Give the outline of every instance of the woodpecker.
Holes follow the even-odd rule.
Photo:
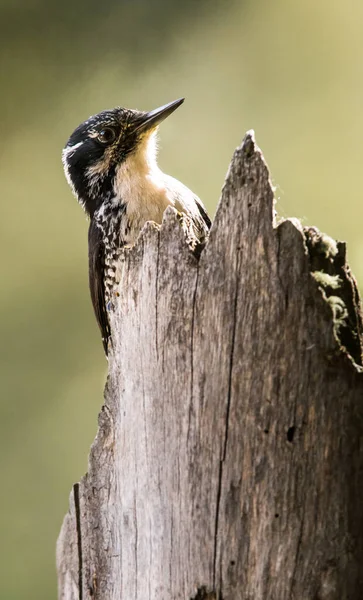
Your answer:
[[[111,334],[108,314],[112,306],[112,302],[118,283],[118,266],[122,248],[134,245],[143,226],[148,220],[160,224],[166,207],[170,205],[190,218],[195,235],[200,242],[204,242],[212,223],[200,199],[179,181],[161,171],[157,164],[157,131],[159,124],[184,102],[182,98],[148,112],[118,107],[101,112],[89,118],[78,126],[70,137],[62,153],[62,160],[67,181],[90,221],[88,236],[89,280],[90,293],[96,318],[101,331],[104,349],[107,357]]]

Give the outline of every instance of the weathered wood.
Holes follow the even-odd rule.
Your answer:
[[[198,259],[189,248],[174,209],[167,210],[162,227],[147,223],[136,246],[123,259],[119,301],[112,317],[113,342],[104,404],[99,419],[99,430],[90,454],[88,474],[75,487],[58,544],[59,598],[66,600],[222,600],[359,600],[363,590],[363,469],[362,436],[363,429],[362,326],[357,288],[345,260],[345,247],[313,229],[303,229],[298,221],[286,220],[275,227],[272,190],[267,168],[251,134],[247,134],[232,160],[209,241]]]

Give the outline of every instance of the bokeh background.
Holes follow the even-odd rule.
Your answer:
[[[196,190],[213,215],[230,156],[248,128],[253,128],[272,171],[280,215],[298,217],[337,238],[347,240],[349,259],[360,284],[363,280],[363,200],[362,196],[363,122],[363,2],[352,0],[348,5],[340,0],[236,0],[103,0],[0,0],[1,128],[0,160],[1,218],[0,222],[1,266],[0,331],[1,346],[0,485],[0,600],[49,600],[56,597],[55,544],[72,485],[86,471],[88,450],[94,436],[106,372],[106,364],[88,293],[87,272],[87,221],[65,183],[59,154],[73,128],[91,114],[118,104],[148,110],[184,95],[187,102],[161,127],[160,166]]]

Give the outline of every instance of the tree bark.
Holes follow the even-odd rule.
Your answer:
[[[209,239],[201,254],[191,250],[185,236],[185,223],[173,209],[167,209],[162,226],[147,223],[135,247],[124,254],[118,302],[112,317],[113,341],[105,399],[99,418],[99,430],[90,452],[88,473],[73,489],[57,548],[60,600],[361,600],[363,591],[363,443],[362,321],[356,284],[345,261],[345,247],[313,228],[303,228],[296,219],[275,223],[273,192],[265,163],[250,131],[233,156]]]

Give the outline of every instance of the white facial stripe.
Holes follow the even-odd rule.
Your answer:
[[[74,153],[84,142],[82,141],[69,147],[67,146],[62,152],[62,161],[66,178],[67,181],[74,195],[80,203],[82,207],[84,207],[84,203],[82,199],[78,197],[76,192],[71,178],[69,172],[69,168],[67,159],[74,154]]]
[[[62,161],[64,166],[66,166],[66,161],[68,157],[73,155],[76,150],[85,142],[81,141],[74,145],[69,147],[67,146],[62,152]]]
[[[75,151],[83,144],[83,140],[81,142],[69,147],[68,146],[63,149],[62,154],[62,161],[67,179],[68,183],[70,183],[70,184],[73,189],[73,185],[69,182],[68,167],[67,161],[68,157],[72,156]]]

